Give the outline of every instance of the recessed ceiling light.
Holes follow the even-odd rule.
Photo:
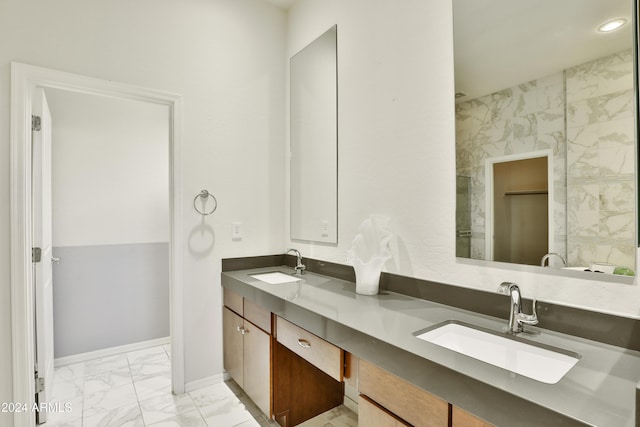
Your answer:
[[[467,96],[467,94],[463,92],[456,92],[455,95],[456,100],[458,98],[459,98]]]
[[[625,19],[620,18],[618,19],[614,19],[606,22],[599,26],[598,29],[599,32],[611,32],[616,30],[623,26],[628,21]]]

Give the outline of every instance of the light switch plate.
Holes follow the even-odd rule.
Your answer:
[[[328,237],[329,235],[329,221],[327,220],[322,220],[321,223],[321,237]]]
[[[243,238],[243,229],[242,222],[232,222],[232,228],[231,232],[232,240],[236,241],[244,239]]]

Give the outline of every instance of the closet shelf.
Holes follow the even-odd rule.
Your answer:
[[[539,190],[526,190],[506,191],[504,192],[504,196],[512,196],[527,195],[548,194],[548,190],[546,189],[543,189]]]

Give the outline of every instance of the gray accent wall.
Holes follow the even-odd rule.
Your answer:
[[[53,247],[53,255],[62,259],[53,269],[54,333],[55,358],[62,357],[169,336],[169,243],[142,243],[87,246]]]

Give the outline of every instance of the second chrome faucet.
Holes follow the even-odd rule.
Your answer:
[[[287,249],[286,254],[293,252],[297,258],[296,262],[296,266],[294,267],[295,273],[296,274],[301,275],[305,272],[304,271],[306,268],[304,264],[302,264],[302,256],[300,252],[296,249]]]
[[[534,325],[538,323],[538,319],[537,315],[536,306],[537,300],[533,300],[533,310],[532,314],[527,314],[522,311],[521,293],[517,284],[510,282],[502,282],[498,288],[498,292],[510,296],[510,311],[508,327],[510,333],[519,333],[523,331],[523,324]]]

